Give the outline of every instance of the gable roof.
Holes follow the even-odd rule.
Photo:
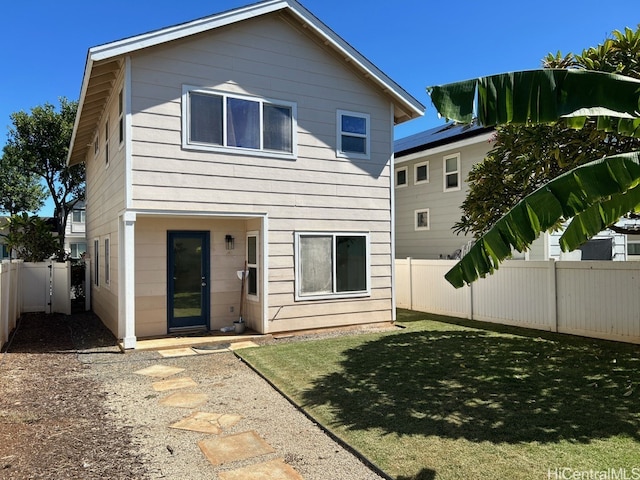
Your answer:
[[[354,67],[392,99],[394,104],[394,120],[397,124],[423,115],[425,107],[304,7],[295,0],[268,0],[261,2],[158,30],[127,38],[91,48],[88,52],[78,108],[67,161],[70,165],[82,162],[93,140],[96,124],[99,120],[124,57],[129,54],[143,49],[180,39],[249,19],[276,12],[287,12],[305,29],[317,37],[324,45],[338,53],[346,62]]]
[[[494,131],[493,127],[478,126],[475,122],[471,124],[460,124],[452,122],[394,141],[394,156],[397,158],[421,151],[482,135]]]

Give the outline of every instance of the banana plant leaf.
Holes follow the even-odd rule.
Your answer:
[[[495,271],[503,260],[510,256],[513,249],[522,252],[543,232],[549,229],[562,219],[577,218],[577,224],[563,238],[563,249],[574,249],[607,226],[616,222],[622,214],[640,207],[640,151],[607,157],[584,164],[557,177],[524,198],[477,240],[470,250],[444,277],[455,287],[459,288]]]
[[[480,125],[489,126],[504,124],[525,124],[550,123],[562,120],[570,127],[581,128],[588,117],[597,118],[597,128],[607,131],[615,131],[623,135],[640,137],[640,80],[620,75],[586,70],[542,69],[507,73],[427,88],[433,104],[440,114],[448,119],[463,123],[471,123],[477,99],[477,120]]]
[[[569,251],[574,250],[591,238],[606,228],[614,224],[624,215],[629,212],[638,212],[640,208],[640,186],[637,185],[624,193],[612,195],[610,199],[593,205],[583,212],[575,216],[560,238],[559,240],[560,246],[563,251]]]

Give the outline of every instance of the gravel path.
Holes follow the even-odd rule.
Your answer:
[[[98,457],[92,461],[117,464],[122,459],[121,469],[133,464],[131,478],[200,479],[218,478],[218,473],[280,458],[292,467],[306,480],[364,480],[385,478],[376,474],[293,406],[265,381],[232,353],[227,351],[169,358],[164,358],[157,352],[130,352],[123,354],[102,334],[101,340],[97,342],[95,328],[101,328],[91,316],[83,315],[64,322],[73,338],[74,355],[58,355],[58,361],[71,362],[71,370],[76,377],[80,371],[82,378],[73,381],[77,388],[81,379],[94,392],[89,403],[86,398],[72,398],[63,392],[55,395],[81,411],[85,403],[98,410],[96,423],[103,423],[102,431],[112,431],[112,436],[102,435],[103,443],[117,441],[120,448],[116,458]],[[212,435],[192,431],[169,428],[173,424],[197,411],[242,416],[236,425],[225,428],[221,435],[230,435],[253,430],[274,449],[275,453],[215,466],[207,460],[196,443]],[[196,385],[179,391],[206,394],[206,403],[191,409],[163,405],[159,402],[177,390],[155,391],[152,384],[163,379],[141,375],[134,372],[156,365],[177,367],[185,370],[167,378],[191,377]],[[29,467],[14,460],[4,471],[12,473],[8,478],[44,478],[27,471]],[[3,365],[15,378],[25,372],[15,365],[11,346]],[[85,472],[96,471],[95,475],[71,475],[64,478],[101,478],[100,468],[91,468],[91,462],[83,459]],[[0,422],[4,423],[2,393],[0,389]],[[22,345],[18,351],[27,355],[29,349]],[[93,448],[103,452],[109,452],[109,444],[101,448]],[[82,434],[90,436],[81,421]],[[63,461],[59,455],[52,462]],[[120,474],[113,478],[127,478]],[[4,450],[0,446],[0,459]]]

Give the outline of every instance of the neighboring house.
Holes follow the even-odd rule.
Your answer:
[[[68,217],[65,232],[65,250],[72,259],[79,259],[87,251],[86,232],[85,201],[78,201],[74,206]]]
[[[65,250],[72,259],[79,259],[86,250],[85,217],[85,203],[81,201],[76,203],[72,211],[68,216],[65,234]],[[8,217],[0,217],[0,259],[9,259],[10,252],[6,245],[6,241],[5,236],[8,232],[6,224]],[[56,217],[44,217],[51,227],[52,235],[57,236]]]
[[[6,244],[6,236],[8,232],[8,224],[7,226],[8,217],[0,217],[0,261],[2,260],[9,259],[11,253]]]
[[[424,107],[300,4],[292,0],[272,0],[89,49],[68,164],[86,163],[86,210],[88,253],[92,267],[92,309],[123,342],[125,348],[135,348],[137,338],[193,330],[216,330],[229,325],[239,317],[242,272],[246,263],[248,274],[243,312],[248,328],[264,333],[391,321],[394,317],[392,200],[393,126],[422,115]]]
[[[396,258],[438,259],[458,258],[466,251],[473,239],[472,235],[457,235],[453,230],[454,223],[460,219],[462,214],[461,206],[468,191],[466,180],[473,166],[484,159],[486,155],[493,147],[494,128],[450,123],[395,141],[395,177]],[[628,259],[626,236],[605,230],[584,245],[579,252],[562,253],[559,246],[560,232],[542,234],[531,246],[530,250],[522,254],[515,251],[513,258],[530,260],[563,259],[581,259],[624,260]],[[630,251],[640,253],[640,243]]]

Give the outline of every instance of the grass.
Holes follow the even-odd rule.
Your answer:
[[[320,423],[356,449],[393,478],[400,480],[488,478],[532,479],[566,475],[589,471],[626,471],[627,477],[640,470],[640,346],[580,338],[404,311],[399,311],[397,323],[405,328],[386,333],[352,335],[320,340],[287,343],[237,352]]]

